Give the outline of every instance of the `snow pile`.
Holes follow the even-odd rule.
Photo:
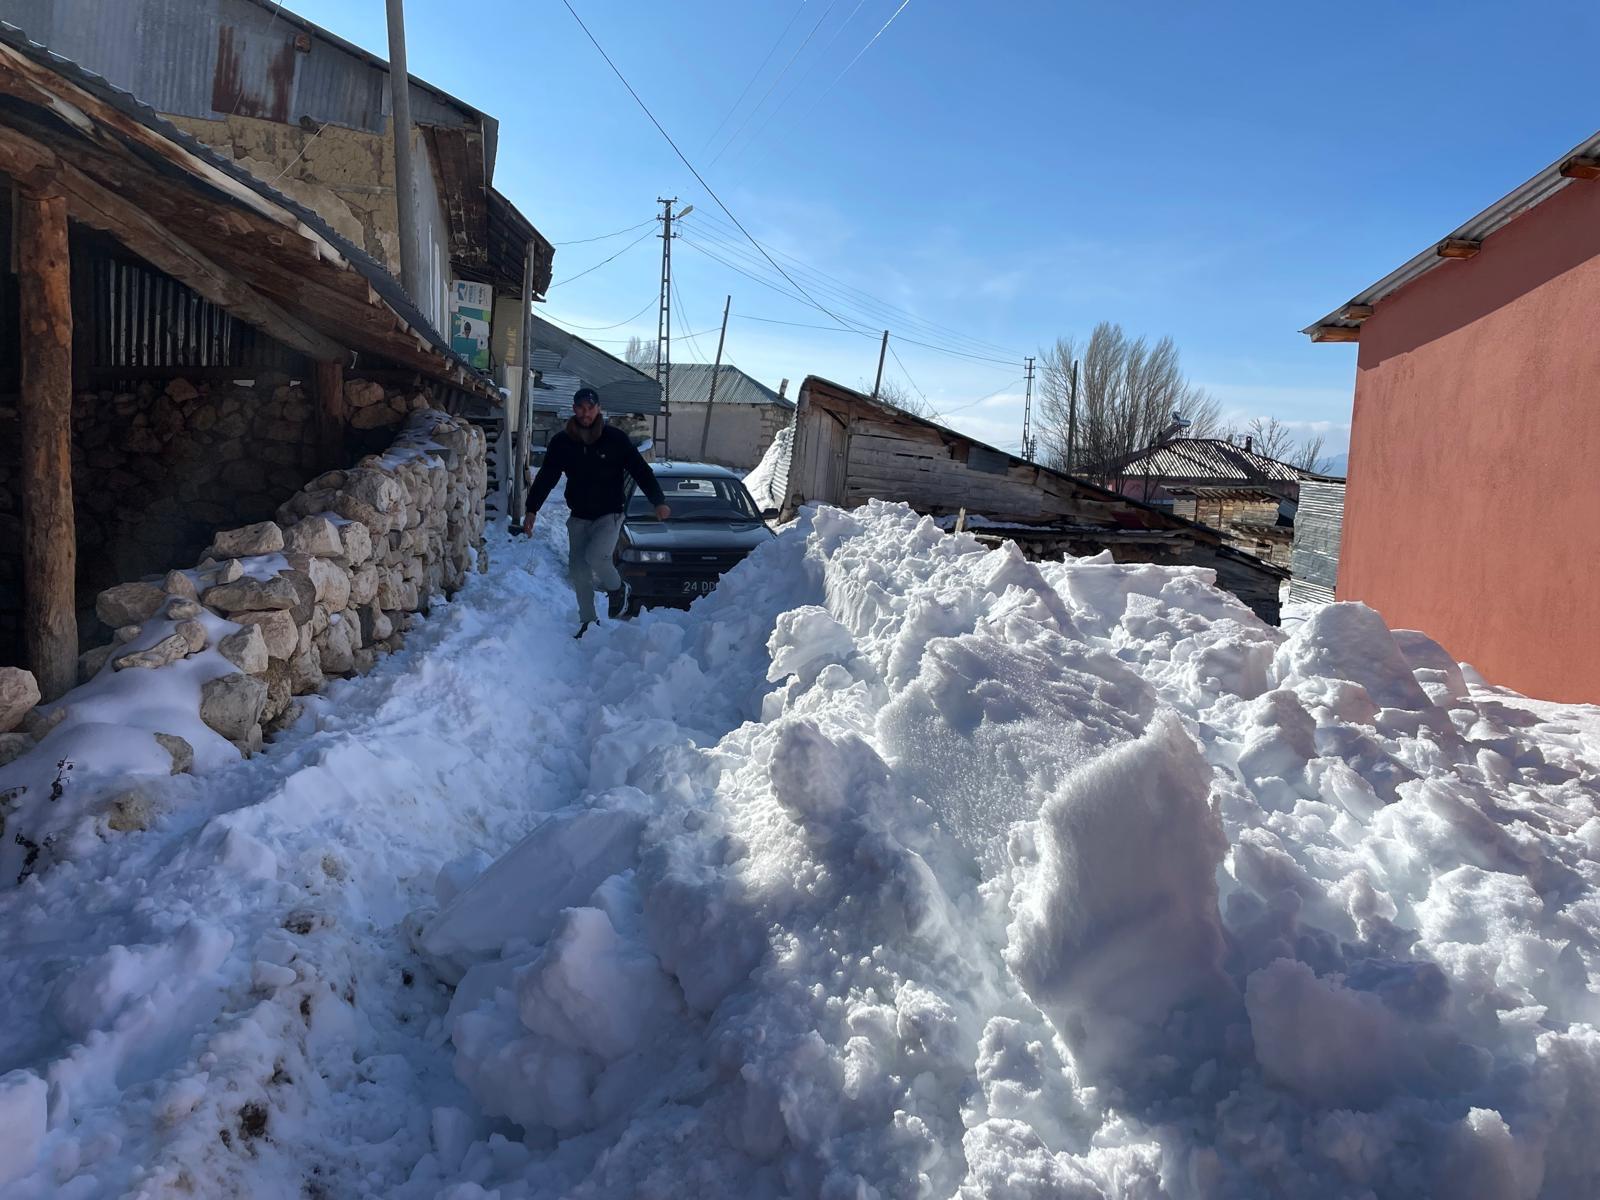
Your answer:
[[[417,915],[414,945],[455,989],[447,1021],[457,1072],[488,1122],[421,1157],[405,1196],[536,1196],[1588,1196],[1600,1188],[1600,1152],[1588,1132],[1599,1113],[1600,760],[1571,709],[1541,717],[1483,693],[1427,638],[1393,634],[1359,605],[1320,609],[1286,639],[1192,568],[1116,565],[1103,557],[1042,566],[939,529],[902,508],[873,504],[852,513],[810,509],[687,614],[651,614],[596,641],[588,679],[597,704],[587,789],[473,884],[469,861],[441,872],[438,905]]]

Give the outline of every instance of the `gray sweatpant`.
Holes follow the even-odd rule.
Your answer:
[[[624,514],[616,513],[589,520],[570,516],[567,522],[569,541],[568,574],[577,597],[580,623],[594,622],[597,618],[594,595],[596,590],[611,592],[621,587],[622,581],[613,561]]]

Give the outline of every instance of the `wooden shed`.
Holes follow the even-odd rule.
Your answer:
[[[1264,619],[1277,622],[1280,587],[1289,572],[1229,545],[1220,531],[996,449],[963,434],[832,382],[809,376],[800,390],[783,512],[788,517],[804,503],[823,502],[850,508],[874,499],[904,502],[930,516],[956,518],[964,512],[979,538],[1014,541],[1034,558],[1110,552],[1116,561],[1206,566],[1217,571],[1218,585],[1238,596]]]

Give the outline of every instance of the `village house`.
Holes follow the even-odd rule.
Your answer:
[[[398,279],[401,267],[389,63],[271,0],[124,0],[110,7],[98,0],[0,0],[0,16],[50,48],[144,100],[176,126],[319,216]],[[519,418],[523,329],[519,314],[549,288],[554,248],[493,184],[499,131],[497,119],[412,75],[408,90],[412,120],[415,256],[424,285],[409,299],[468,365],[492,372],[509,393],[509,403],[473,410],[491,436],[491,464],[499,462],[501,433],[514,436]]]
[[[959,525],[984,541],[1013,541],[1032,559],[1109,552],[1116,562],[1203,566],[1215,571],[1218,586],[1234,594],[1266,621],[1278,621],[1280,589],[1289,571],[1233,546],[1221,531],[1084,480],[1013,456],[948,428],[827,380],[809,376],[803,383],[783,481],[770,489],[783,496],[785,518],[810,501],[850,508],[874,499],[904,502],[953,528]]]
[[[1338,599],[1364,601],[1393,626],[1419,629],[1497,682],[1549,700],[1600,702],[1600,590],[1595,587],[1600,528],[1589,516],[1600,490],[1600,413],[1594,400],[1600,357],[1593,321],[1600,302],[1600,135],[1594,136],[1305,330],[1314,342],[1359,342],[1347,491],[1337,575]]]
[[[1223,531],[1234,546],[1283,567],[1289,567],[1301,483],[1309,480],[1324,481],[1332,478],[1255,452],[1248,436],[1243,445],[1215,438],[1172,438],[1132,454],[1106,470],[1112,486],[1124,494]]]
[[[703,461],[742,471],[753,469],[780,432],[792,422],[796,404],[734,366],[686,363],[672,365],[670,383],[670,432],[667,436],[667,457],[683,461]]]
[[[0,265],[0,423],[0,665],[29,667],[46,702],[105,671],[141,681],[168,667],[192,679],[206,724],[247,753],[294,711],[292,699],[397,647],[411,616],[437,591],[452,592],[482,557],[484,436],[453,413],[469,401],[497,402],[500,389],[462,357],[383,266],[307,206],[289,198],[120,89],[0,22]],[[8,726],[35,684],[16,671],[0,672]],[[0,760],[22,753],[46,727],[0,730]],[[168,740],[176,771],[187,761],[176,739]]]

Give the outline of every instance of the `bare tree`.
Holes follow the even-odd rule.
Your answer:
[[[1290,460],[1291,464],[1303,470],[1325,474],[1328,463],[1322,454],[1324,443],[1324,435],[1318,434],[1309,437],[1301,443]]]
[[[654,378],[656,371],[657,348],[655,342],[649,342],[637,336],[631,336],[628,341],[623,353],[624,361],[637,369]]]
[[[1048,464],[1115,484],[1121,482],[1124,463],[1130,456],[1170,436],[1205,437],[1218,429],[1221,408],[1215,399],[1183,378],[1178,350],[1169,336],[1151,344],[1144,337],[1130,338],[1116,323],[1100,322],[1084,345],[1065,337],[1041,354],[1039,439]],[[1074,421],[1072,411],[1071,377],[1074,360],[1080,365]],[[1070,424],[1072,428],[1072,462],[1068,461]]]
[[[1248,423],[1247,430],[1253,452],[1268,458],[1288,462],[1296,450],[1296,441],[1290,429],[1275,417],[1255,417]]]
[[[881,381],[878,391],[878,399],[912,415],[928,419],[934,417],[934,409],[922,397],[889,376]],[[862,393],[870,396],[873,392],[871,386],[863,381],[859,389]]]

